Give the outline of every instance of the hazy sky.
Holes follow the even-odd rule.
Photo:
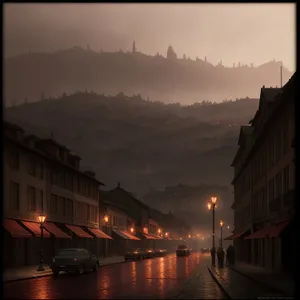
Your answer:
[[[120,49],[127,50],[131,49],[132,41],[136,40],[137,49],[142,52],[150,54],[160,53],[166,55],[167,48],[170,43],[181,58],[184,52],[187,57],[206,58],[215,65],[221,59],[225,65],[232,66],[233,62],[261,64],[273,59],[282,61],[291,71],[295,69],[295,37],[296,33],[295,16],[295,4],[200,4],[5,4],[4,12],[5,54],[10,55],[21,52],[34,51],[51,51],[77,45],[85,46],[89,44],[92,49],[99,50],[115,51]]]

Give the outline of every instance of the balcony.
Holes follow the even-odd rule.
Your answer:
[[[280,210],[281,208],[281,197],[276,197],[276,198],[270,201],[269,204],[269,211],[272,212],[276,212]]]
[[[283,201],[284,207],[293,207],[294,200],[295,194],[294,195],[294,190],[292,190],[290,191],[283,196]]]

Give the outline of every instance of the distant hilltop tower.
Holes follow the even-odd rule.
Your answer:
[[[136,45],[135,41],[133,41],[132,52],[135,53],[136,53]]]

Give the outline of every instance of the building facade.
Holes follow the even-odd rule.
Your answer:
[[[38,221],[38,216],[42,214],[46,216],[44,247],[44,261],[49,262],[58,249],[71,246],[85,247],[97,253],[97,241],[92,233],[87,229],[99,229],[99,221],[98,190],[101,184],[95,177],[94,172],[81,172],[80,167],[80,158],[72,154],[70,150],[56,142],[53,138],[49,139],[41,139],[32,135],[26,135],[23,129],[10,123],[4,123],[4,201],[3,205],[5,222],[7,248],[4,253],[8,258],[7,267],[12,266],[37,264],[39,260],[40,244],[39,238],[40,232]],[[13,226],[24,229],[32,234],[30,238],[14,237]],[[12,254],[11,249],[18,252]],[[78,232],[82,230],[82,235]]]
[[[294,214],[294,199],[295,177],[294,154],[293,142],[295,134],[295,77],[295,73],[288,83],[282,88],[261,88],[259,107],[249,126],[242,126],[238,142],[239,148],[232,164],[234,168],[234,178],[232,182],[234,186],[234,201],[232,207],[234,211],[234,234],[228,239],[233,239],[236,250],[236,258],[245,262],[276,270],[291,270],[292,263],[289,259],[288,250],[295,238],[293,218]]]

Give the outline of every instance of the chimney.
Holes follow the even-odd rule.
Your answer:
[[[265,88],[265,86],[264,84],[262,88]]]
[[[117,187],[120,188],[120,183],[119,181]]]

